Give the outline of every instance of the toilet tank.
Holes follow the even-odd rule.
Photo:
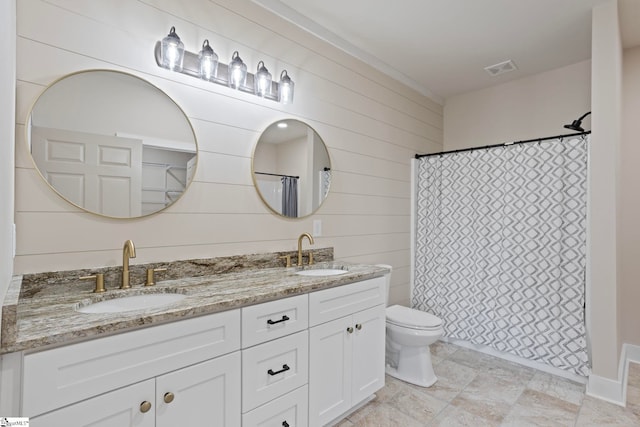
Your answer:
[[[388,305],[390,286],[390,282],[392,270],[392,266],[391,265],[383,264],[377,264],[376,267],[385,268],[389,270],[389,272],[384,275],[385,281],[385,286],[386,290],[385,295],[385,306],[389,306]]]

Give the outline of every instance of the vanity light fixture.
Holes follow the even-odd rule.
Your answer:
[[[247,72],[247,67],[240,57],[238,51],[234,51],[229,64],[219,63],[218,56],[210,45],[208,40],[204,40],[201,51],[197,54],[184,49],[184,45],[176,33],[175,27],[171,27],[169,34],[155,45],[154,55],[158,66],[174,71],[214,83],[230,87],[237,90],[286,104],[293,103],[293,90],[294,84],[285,69],[281,74],[279,82],[274,82],[263,61],[258,62],[256,74]]]
[[[205,39],[203,43],[202,49],[198,55],[199,59],[199,72],[200,78],[210,81],[216,75],[218,63],[218,56],[210,46],[209,41]]]
[[[272,80],[272,75],[270,74],[265,66],[263,60],[258,63],[256,74],[254,78],[255,90],[255,94],[259,96],[264,97],[270,93],[271,86]]]
[[[179,72],[183,70],[184,49],[184,45],[175,31],[175,27],[172,26],[169,33],[161,42],[161,66],[170,70]]]
[[[288,104],[292,103],[293,99],[294,83],[288,75],[287,70],[283,70],[280,77],[278,96],[278,101],[284,104]]]
[[[235,51],[232,56],[232,60],[229,64],[229,76],[228,81],[229,87],[236,89],[246,85],[247,67],[242,60],[239,55],[238,51]]]

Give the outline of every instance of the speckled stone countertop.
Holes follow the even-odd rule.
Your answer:
[[[178,320],[227,310],[318,290],[343,285],[384,275],[387,270],[381,267],[324,260],[311,266],[286,268],[272,266],[268,263],[248,262],[246,256],[241,256],[230,262],[220,258],[209,260],[192,260],[200,269],[197,277],[171,278],[165,280],[159,275],[157,284],[150,287],[141,286],[142,281],[132,281],[133,289],[123,290],[107,286],[108,292],[97,294],[92,292],[93,286],[85,281],[79,281],[78,277],[91,271],[77,270],[73,278],[66,274],[50,273],[44,280],[24,280],[20,277],[15,278],[8,291],[2,310],[2,339],[0,354],[24,350],[33,351],[56,345],[61,345],[146,326]],[[181,301],[157,308],[116,313],[88,314],[77,312],[79,307],[96,302],[128,295],[138,295],[146,293],[179,293],[187,296]],[[295,274],[302,269],[313,269],[330,268],[346,269],[347,273],[334,276],[302,276]],[[327,259],[321,252],[313,251],[316,259]],[[208,265],[213,274],[207,274],[207,269],[202,270],[202,265]],[[234,263],[235,268],[214,268]],[[184,275],[190,272],[188,267],[181,270]],[[280,254],[271,254],[271,258],[277,259]],[[331,248],[330,259],[334,255]]]

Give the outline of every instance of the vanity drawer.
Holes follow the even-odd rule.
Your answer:
[[[308,330],[300,332],[247,349],[242,351],[242,412],[247,412],[275,398],[283,395],[307,383],[308,379]]]
[[[310,326],[313,326],[343,317],[351,314],[380,304],[385,304],[385,277],[376,278],[337,287],[319,291],[309,294],[309,320]]]
[[[292,297],[256,305],[242,308],[242,347],[245,348],[294,333],[308,328],[308,296],[306,294]]]
[[[22,412],[24,416],[32,417],[54,409],[171,371],[240,349],[240,309],[219,313],[160,325],[25,355],[23,363],[23,393]]]
[[[308,386],[305,385],[283,396],[265,404],[243,415],[243,427],[280,427],[286,424],[292,427],[307,427],[308,423]]]

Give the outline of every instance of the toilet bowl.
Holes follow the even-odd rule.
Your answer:
[[[428,313],[398,305],[394,305],[386,308],[386,373],[391,376],[422,387],[429,387],[436,382],[437,378],[433,370],[429,345],[437,341],[443,335],[442,321],[438,317]],[[387,303],[390,284],[391,267],[387,265],[378,265],[390,270],[385,276],[386,281]]]

